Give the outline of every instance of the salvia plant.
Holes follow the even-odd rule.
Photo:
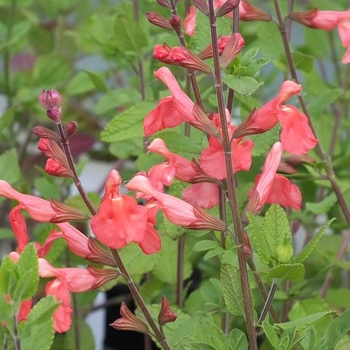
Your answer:
[[[0,82],[3,111],[0,121],[0,236],[3,254],[0,270],[0,349],[95,349],[93,335],[84,318],[98,308],[108,308],[109,304],[92,306],[97,293],[124,284],[129,291],[121,301],[120,312],[110,325],[114,332],[133,331],[145,334],[145,349],[151,349],[152,342],[162,349],[194,350],[299,349],[311,350],[350,349],[350,309],[349,248],[350,232],[350,147],[349,140],[350,12],[348,1],[142,0],[116,2],[79,0],[67,1],[0,0],[0,47],[2,71]],[[87,173],[102,188],[90,192],[80,175]],[[109,165],[110,172],[105,178],[101,166],[88,167],[97,161]],[[134,299],[136,310],[130,309],[130,299]]]

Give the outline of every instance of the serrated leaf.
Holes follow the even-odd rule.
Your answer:
[[[47,296],[39,301],[31,310],[26,321],[21,324],[20,332],[21,344],[23,350],[30,350],[34,349],[47,350],[51,349],[54,337],[53,314],[59,305],[53,296]]]
[[[166,283],[173,285],[175,285],[177,278],[177,258],[178,242],[173,240],[166,236],[162,236],[162,248],[160,252],[160,259],[157,264],[152,271],[156,278]],[[192,272],[192,265],[190,259],[192,249],[187,245],[185,245],[184,270],[184,279],[189,278]]]
[[[263,82],[259,82],[255,79],[253,77],[247,76],[242,76],[238,77],[233,75],[226,75],[223,79],[223,83],[224,83],[229,87],[234,90],[238,93],[247,96],[249,96],[255,91],[262,85],[264,84]]]
[[[311,116],[314,118],[318,119],[322,113],[324,109],[328,108],[336,99],[340,97],[343,93],[341,89],[333,89],[327,91],[308,104],[308,108]]]
[[[182,156],[190,160],[193,158],[198,158],[202,151],[202,147],[194,142],[189,138],[179,133],[169,130],[164,130],[158,133],[157,133],[150,138],[150,140],[154,140],[155,138],[159,138],[163,139],[167,146],[172,152]]]
[[[101,76],[97,74],[87,70],[83,71],[86,73],[91,81],[94,85],[97,90],[107,93],[108,91],[108,89],[106,85]]]
[[[1,163],[0,172],[0,179],[12,184],[19,180],[20,176],[20,169],[19,169],[17,153],[16,149],[12,148],[0,155],[0,165]]]
[[[332,222],[336,220],[336,218],[332,218],[334,219],[331,219],[318,230],[318,231],[307,244],[293,259],[294,262],[301,263],[308,258],[322,237],[327,228],[331,225]]]
[[[243,295],[241,285],[239,270],[235,267],[231,265],[227,264],[222,264],[220,271],[220,280],[222,285],[223,295],[226,307],[231,314],[236,315],[245,315],[244,310]]]
[[[275,204],[270,207],[266,213],[261,227],[262,235],[265,240],[268,247],[269,253],[272,259],[279,261],[280,260],[279,251],[282,247],[288,248],[288,246],[292,248],[292,244],[291,240],[292,238],[288,220],[285,211],[278,205]]]
[[[6,112],[1,115],[0,120],[0,131],[4,130],[4,129],[10,125],[13,120],[15,112],[15,107],[10,107]]]
[[[14,310],[12,305],[8,303],[7,298],[6,300],[5,295],[4,293],[0,293],[0,311],[1,309],[0,316],[0,324],[2,323],[6,323],[12,319],[13,317]],[[0,345],[1,343],[1,337],[0,339]]]
[[[19,279],[17,282],[16,288],[13,294],[13,299],[19,301],[27,300],[34,296],[38,288],[39,278],[39,269],[38,258],[37,254],[36,249],[33,243],[29,243],[22,252],[20,256],[19,260],[17,264],[17,268],[19,275]]]
[[[267,277],[272,279],[275,278],[286,280],[290,280],[295,283],[299,283],[299,282],[303,281],[305,274],[305,269],[303,265],[298,263],[296,264],[282,264],[274,267],[268,272]]]
[[[231,331],[229,335],[229,340],[230,350],[244,350],[248,349],[248,342],[246,334],[239,329],[236,328]]]
[[[137,275],[142,275],[146,273],[151,271],[159,262],[161,258],[160,253],[149,255],[143,254],[141,250],[138,245],[134,244],[130,244],[125,247],[119,250],[118,250],[122,259],[124,264],[128,267],[129,272],[132,276]]]
[[[143,137],[143,127],[142,123],[145,117],[154,106],[154,104],[149,102],[141,102],[130,108],[126,110],[112,119],[107,125],[101,134],[102,141],[107,142],[116,142],[135,138],[139,137]]]
[[[254,248],[254,250],[258,255],[261,260],[265,265],[269,265],[271,262],[271,253],[268,245],[266,239],[262,236],[262,231],[255,216],[254,217],[251,213],[247,212],[247,216],[249,220],[250,224],[247,228],[250,233],[251,231],[251,237]]]
[[[124,53],[128,53],[133,52],[140,53],[141,49],[148,46],[148,40],[145,32],[141,26],[135,19],[122,15],[121,15],[116,18],[114,27],[114,31],[116,35],[117,39],[116,46],[120,51]]]
[[[210,250],[215,248],[218,246],[218,242],[211,240],[202,240],[195,244],[193,248],[193,251],[197,252]]]
[[[301,52],[296,51],[292,53],[293,58],[296,68],[301,70],[302,71],[307,73],[310,72],[314,65],[314,60],[313,56],[309,55],[307,55]]]
[[[11,296],[15,287],[19,277],[17,273],[17,268],[15,263],[11,260],[9,256],[5,256],[2,261],[0,268],[0,291],[5,294],[9,294]]]
[[[324,349],[333,349],[334,347],[347,332],[349,332],[350,328],[350,310],[347,310],[338,316],[337,318],[333,319],[327,331],[325,338]]]
[[[254,143],[254,147],[252,153],[253,156],[259,156],[265,154],[271,148],[272,144],[279,140],[279,135],[280,127],[281,126],[277,125],[275,127],[268,131],[262,134],[249,136],[249,137]]]
[[[326,311],[324,312],[320,312],[313,314],[307,316],[293,321],[282,323],[276,323],[275,326],[277,326],[284,330],[285,330],[292,327],[296,327],[298,332],[305,329],[318,320],[319,320],[327,315],[333,314],[336,312],[332,311]]]
[[[278,338],[276,330],[273,327],[269,322],[268,320],[264,320],[262,324],[263,329],[266,336],[273,347],[275,349],[279,349],[278,344],[279,346],[279,338]]]

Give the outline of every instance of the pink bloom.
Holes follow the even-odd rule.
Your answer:
[[[318,141],[314,136],[308,124],[308,121],[305,115],[299,111],[296,107],[288,105],[283,105],[290,97],[301,92],[302,86],[291,81],[284,81],[277,96],[262,107],[256,112],[251,114],[233,133],[234,137],[239,137],[254,134],[262,133],[273,128],[279,121],[282,127],[281,139],[284,149],[290,153],[299,154],[305,154],[316,145]]]
[[[190,186],[182,192],[182,198],[187,202],[192,205],[196,204],[203,208],[211,208],[219,204],[219,185],[215,183],[208,183],[205,182],[201,183],[197,183]]]
[[[142,175],[136,175],[127,183],[126,187],[130,190],[141,192],[150,196],[156,199],[159,205],[159,207],[163,212],[167,219],[171,222],[175,224],[188,227],[197,222],[198,222],[198,218],[196,217],[193,210],[193,206],[177,198],[170,195],[165,194],[156,190],[151,184],[148,178]]]
[[[338,26],[338,32],[343,46],[348,48],[345,54],[342,59],[342,63],[350,63],[349,45],[350,47],[350,9],[343,11],[319,11],[318,9],[314,9],[309,11],[303,12],[293,12],[289,14],[290,18],[306,26],[323,30],[329,31],[334,29]]]
[[[190,122],[195,120],[192,112],[194,104],[191,100],[181,89],[175,78],[169,69],[165,67],[162,67],[154,73],[157,79],[161,80],[169,89],[173,96],[163,98],[158,104],[146,117],[144,121],[144,132],[146,136],[149,136],[156,132],[168,127],[174,127],[180,124],[184,121]]]
[[[220,139],[213,137],[209,137],[209,147],[203,150],[200,156],[199,161],[202,169],[211,177],[221,180],[227,177],[223,148]],[[241,170],[246,171],[250,169],[252,158],[251,151],[252,153],[253,144],[252,140],[247,140],[243,141],[243,138],[237,138],[232,141],[232,160],[234,173]],[[227,115],[227,120],[230,136],[233,133],[236,127],[231,125],[229,121],[229,115]],[[218,114],[213,114],[213,122],[221,129]]]
[[[184,21],[185,33],[190,36],[192,36],[195,34],[196,24],[196,9],[194,6],[190,6],[189,11],[186,15],[186,17]]]
[[[57,214],[52,208],[49,201],[30,195],[23,194],[17,191],[10,186],[6,181],[0,180],[0,196],[6,197],[6,198],[15,200],[19,202],[21,207],[27,211],[34,220],[41,222],[49,222]]]
[[[48,158],[44,169],[47,174],[58,177],[73,177],[73,174],[71,170],[65,167],[62,163],[57,160],[53,158]]]
[[[168,186],[172,183],[172,179],[169,181],[171,177],[173,178],[174,176],[178,179],[186,182],[191,180],[197,173],[193,167],[191,161],[181,156],[171,152],[167,147],[164,141],[159,138],[155,138],[152,142],[148,147],[148,150],[161,155],[167,159],[167,168],[162,171],[170,175],[167,178],[167,183],[164,183],[164,185]],[[152,170],[153,168],[150,169],[149,177],[151,177]],[[158,164],[156,167],[157,171],[159,170]]]
[[[143,205],[138,205],[136,200],[132,197],[127,195],[121,195],[119,191],[122,179],[116,170],[112,170],[106,182],[105,189],[105,194],[100,205],[98,212],[91,220],[91,227],[98,240],[110,248],[119,249],[132,242],[140,243],[145,239],[145,235],[150,233],[151,235],[155,234],[149,230],[147,209]],[[161,248],[157,244],[153,252]]]
[[[265,161],[262,174],[258,175],[255,180],[255,184],[253,188],[249,193],[249,198],[246,210],[256,215],[261,211],[265,203],[276,203],[284,206],[285,207],[291,207],[297,210],[300,210],[302,197],[299,188],[295,185],[290,183],[288,179],[281,175],[275,175],[282,156],[283,151],[283,147],[280,142],[276,142],[272,147]]]

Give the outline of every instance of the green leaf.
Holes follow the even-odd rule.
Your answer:
[[[320,312],[313,314],[307,316],[293,321],[282,323],[276,323],[275,326],[277,326],[285,330],[292,327],[296,327],[298,331],[299,331],[303,330],[307,328],[315,322],[319,320],[328,315],[334,314],[336,312],[332,311],[327,311],[323,312]]]
[[[293,249],[292,244],[292,238],[288,220],[285,212],[279,205],[273,204],[268,210],[265,215],[262,225],[261,229],[263,238],[266,242],[271,258],[281,262],[287,262],[287,257],[281,255],[281,250],[284,250],[283,254],[286,255],[292,256]]]
[[[203,282],[200,287],[200,293],[207,305],[208,304],[217,306],[221,304],[220,303],[222,296],[222,288],[219,280],[212,278],[208,281],[203,281]]]
[[[163,139],[167,146],[172,152],[182,156],[190,160],[193,158],[198,158],[201,152],[202,152],[202,148],[199,144],[195,143],[189,138],[177,132],[169,130],[164,130],[152,136],[150,140],[154,140],[155,138],[159,138]]]
[[[85,71],[80,71],[72,77],[72,78],[69,82],[65,90],[67,95],[78,95],[87,93],[95,90],[95,86]]]
[[[319,229],[319,230],[312,238],[307,244],[293,259],[294,262],[301,263],[308,258],[322,237],[327,228],[331,225],[332,222],[336,220],[336,218],[332,218],[334,219],[331,219]]]
[[[79,329],[79,339],[80,349],[87,350],[96,350],[94,336],[90,327],[84,319],[79,319],[78,325],[72,325],[70,329],[66,332],[61,334],[57,333],[55,335],[54,341],[50,350],[63,350],[76,349],[76,339],[75,341],[76,334],[74,330],[77,326]]]
[[[253,62],[250,62],[246,68],[245,73],[244,71],[243,75],[248,76],[252,76],[256,74],[258,72],[266,65],[271,61],[269,58],[262,57],[252,61]]]
[[[10,107],[5,113],[4,112],[0,118],[0,131],[4,130],[7,127],[12,123],[14,117],[15,111],[15,107]]]
[[[297,264],[282,264],[274,267],[268,272],[267,277],[272,279],[275,278],[286,280],[290,280],[295,283],[299,283],[299,282],[303,281],[305,274],[305,269],[303,265],[301,264],[295,263]]]
[[[2,263],[0,269],[0,291],[5,294],[9,294],[11,297],[16,286],[17,282],[19,278],[19,277],[17,273],[17,268],[15,263],[11,260],[9,256],[5,256],[2,261]]]
[[[279,138],[280,127],[281,126],[277,125],[275,127],[268,131],[264,133],[257,135],[252,135],[248,137],[254,142],[254,147],[252,153],[253,156],[260,156],[264,154],[268,151],[269,151],[271,147]]]
[[[271,21],[272,22],[259,22],[257,30],[258,36],[258,40],[260,52],[265,56],[271,58],[275,60],[279,60],[285,56],[284,48],[279,29],[275,22]]]
[[[314,63],[314,59],[313,56],[308,55],[301,52],[296,51],[292,53],[293,58],[296,68],[301,70],[302,71],[307,73],[311,71],[313,68]]]
[[[137,244],[130,244],[125,247],[119,250],[119,252],[124,264],[128,267],[129,273],[132,275],[142,275],[146,273],[151,271],[159,262],[161,258],[160,253],[149,255],[143,254],[141,250]]]
[[[217,246],[217,247],[208,251],[203,257],[203,261],[206,261],[216,256],[224,254],[226,251],[225,249],[220,246]]]
[[[19,301],[27,300],[34,296],[38,288],[39,278],[39,269],[38,258],[36,250],[34,243],[29,243],[21,254],[19,260],[17,264],[17,268],[19,276],[19,280],[17,281],[16,288],[13,293],[13,300],[21,300]]]
[[[101,76],[95,73],[85,70],[86,75],[87,74],[91,81],[93,83],[97,90],[107,93],[108,91],[108,89],[106,85]]]
[[[220,280],[222,285],[223,295],[226,307],[231,314],[236,315],[245,315],[244,310],[243,296],[242,291],[239,270],[235,267],[231,265],[227,264],[222,264],[220,271]]]
[[[254,248],[254,250],[258,255],[263,264],[268,265],[270,264],[272,260],[271,257],[271,253],[268,245],[266,239],[262,236],[262,231],[256,217],[251,214],[252,213],[247,212],[247,216],[249,220],[250,224],[247,228],[248,232],[252,233],[251,234],[250,237],[252,241]]]
[[[43,88],[49,88],[53,86],[57,87],[63,83],[71,77],[71,67],[67,61],[57,55],[53,54],[49,54],[44,56],[40,56],[36,62],[34,67],[33,72],[34,83],[39,86]]]
[[[248,342],[246,334],[239,329],[235,328],[237,329],[234,329],[230,332],[229,337],[230,350],[244,350],[248,349]]]
[[[44,177],[38,177],[34,180],[34,184],[35,188],[39,191],[41,197],[45,199],[50,200],[50,198],[60,198],[61,194],[60,192],[60,188],[58,186],[55,182],[52,176],[46,176]]]
[[[0,293],[0,311],[1,309],[0,316],[0,324],[3,323],[8,323],[9,321],[12,322],[14,312],[13,307],[11,304],[9,304],[6,298],[4,293]],[[0,345],[1,343],[1,337],[0,339]]]
[[[178,245],[177,241],[173,240],[167,236],[162,236],[162,248],[158,254],[160,255],[160,259],[157,263],[153,270],[154,276],[160,280],[171,285],[175,285],[177,280],[177,249]],[[192,272],[192,265],[190,261],[191,254],[192,252],[192,248],[185,244],[184,259],[184,279],[189,278]]]
[[[109,122],[104,130],[101,134],[102,141],[107,142],[115,142],[132,139],[136,137],[143,137],[143,129],[142,122],[145,117],[154,106],[154,104],[149,102],[141,102],[123,112],[115,117]]]
[[[223,82],[238,93],[247,96],[249,96],[255,91],[262,85],[264,84],[263,82],[259,82],[255,79],[253,77],[247,76],[242,76],[238,77],[233,75],[227,75],[223,78]]]
[[[279,346],[279,339],[277,333],[273,327],[268,321],[269,320],[264,320],[262,324],[263,329],[266,336],[273,347],[275,349],[279,349],[278,344]]]
[[[21,344],[23,350],[30,350],[34,349],[47,350],[51,349],[51,346],[53,342],[54,335],[53,318],[53,314],[59,305],[53,296],[47,296],[39,301],[32,309],[29,314],[27,320],[21,324],[20,332]]]
[[[1,163],[0,172],[0,180],[3,180],[9,183],[9,184],[13,184],[19,180],[20,176],[20,169],[19,169],[17,153],[16,149],[12,148],[0,155],[0,165]]]
[[[337,201],[337,196],[333,193],[331,193],[331,194],[323,198],[320,202],[314,203],[307,202],[305,206],[305,208],[311,212],[312,213],[317,215],[329,212],[330,210]]]
[[[218,247],[218,242],[211,240],[202,240],[195,244],[194,248],[193,246],[193,251],[197,252],[210,250],[215,248]]]
[[[320,118],[321,115],[323,111],[327,108],[336,100],[340,97],[342,93],[342,89],[333,89],[327,91],[320,95],[314,100],[310,103],[308,104],[308,108],[311,116],[316,119]]]
[[[5,228],[0,228],[0,240],[14,240],[14,234],[12,230]]]
[[[0,51],[7,49],[15,45],[25,38],[31,27],[31,25],[29,21],[25,20],[14,24],[12,31],[11,39],[3,42],[0,46]]]
[[[148,40],[144,30],[141,26],[135,19],[122,15],[121,15],[116,18],[114,27],[114,31],[116,35],[117,39],[116,47],[123,53],[131,53],[135,52],[139,54],[142,48],[147,47],[148,43]]]
[[[346,333],[350,331],[350,310],[347,310],[334,319],[332,321],[325,336],[324,350],[325,349],[333,349],[333,348],[341,339]]]

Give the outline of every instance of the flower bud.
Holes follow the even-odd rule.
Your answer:
[[[52,89],[51,89],[47,91],[43,89],[38,98],[38,100],[41,106],[45,109],[55,107],[59,109],[61,108],[62,100],[61,94],[56,90]]]
[[[161,309],[158,316],[158,324],[162,326],[167,323],[173,322],[177,319],[177,315],[170,309],[170,304],[169,302],[163,294],[162,299]]]
[[[157,2],[160,6],[168,8],[171,8],[171,4],[166,0],[157,0]]]
[[[122,317],[113,322],[113,323],[109,325],[118,330],[127,330],[140,332],[146,334],[148,334],[149,330],[147,325],[142,321],[138,318],[130,311],[125,302],[122,302],[120,310],[120,313]]]
[[[55,159],[51,158],[48,158],[44,169],[46,173],[47,173],[53,176],[60,177],[73,177],[73,174],[71,170]]]
[[[47,116],[57,124],[59,124],[61,121],[61,109],[54,106],[47,109]]]
[[[203,14],[207,16],[209,12],[207,0],[193,0],[193,2],[196,8],[200,10]]]
[[[85,221],[91,218],[90,217],[90,216],[84,212],[75,208],[73,208],[56,200],[52,198],[50,200],[50,204],[52,208],[56,213],[49,222],[58,223],[65,222],[73,220],[76,221]]]
[[[271,18],[270,14],[269,14],[263,10],[253,5],[247,0],[241,0],[240,15],[240,20],[245,21],[252,21],[256,20],[261,21],[271,21],[272,18]]]
[[[251,258],[252,256],[252,250],[249,238],[246,232],[244,232],[244,254],[246,258]]]
[[[96,289],[99,288],[109,281],[112,281],[119,277],[120,274],[118,270],[112,269],[108,269],[98,268],[90,266],[86,267],[90,273],[95,277],[97,278],[97,279],[92,286],[92,289]]]
[[[59,135],[55,132],[43,126],[38,126],[33,128],[32,129],[33,133],[40,138],[47,139],[59,140]]]
[[[232,61],[241,51],[243,48],[245,44],[245,42],[243,38],[240,33],[234,33],[229,40],[225,46],[225,47],[222,52],[220,59],[220,67],[222,68],[226,68]]]
[[[224,4],[217,9],[216,16],[219,17],[223,16],[229,13],[230,12],[234,11],[239,4],[240,2],[240,0],[227,0]]]
[[[73,136],[77,131],[78,129],[78,123],[75,121],[72,121],[68,122],[65,128],[66,136],[69,137]]]
[[[168,20],[159,14],[155,12],[147,12],[146,15],[147,18],[150,23],[165,29],[172,30],[173,30],[173,28],[170,24]]]
[[[177,15],[172,15],[169,20],[169,22],[173,29],[177,32],[181,32],[181,17]]]
[[[84,258],[94,263],[102,264],[113,267],[117,267],[117,265],[113,257],[110,252],[105,250],[91,237],[89,237],[88,240],[88,247],[91,253],[90,253]]]

